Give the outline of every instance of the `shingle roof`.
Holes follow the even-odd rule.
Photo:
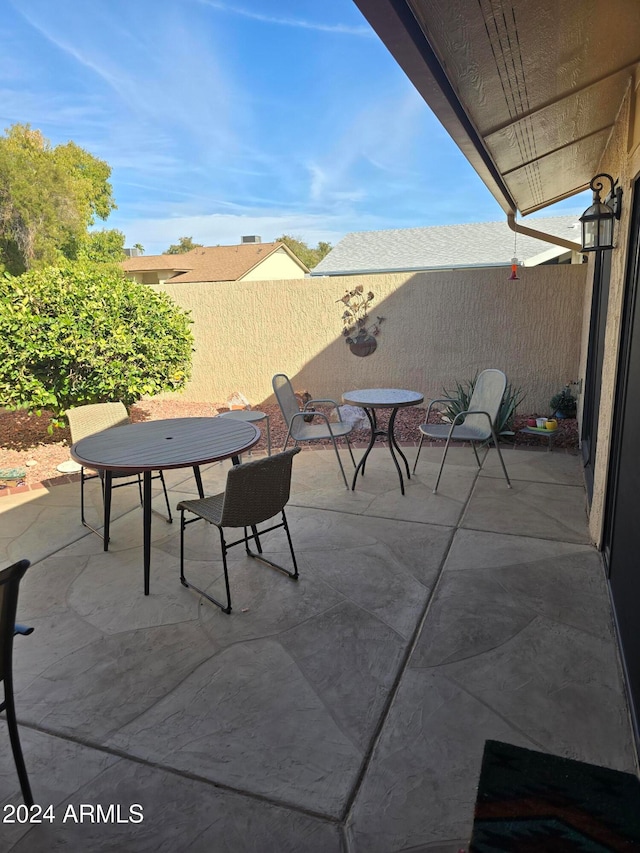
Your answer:
[[[387,272],[411,270],[500,265],[510,263],[514,253],[514,233],[504,221],[348,233],[312,271],[311,275],[332,275],[371,272]],[[577,215],[519,220],[520,224],[576,242],[581,241]],[[568,250],[521,234],[516,239],[516,254],[520,262],[524,262],[550,249],[556,249],[559,256]]]
[[[190,268],[184,264],[183,259],[186,255],[166,255],[161,255],[139,256],[127,258],[121,265],[126,271],[137,272],[156,270],[185,270]]]
[[[123,269],[128,272],[147,272],[155,270],[171,270],[176,272],[169,279],[172,283],[216,281],[237,281],[272,254],[282,248],[299,263],[304,272],[308,269],[281,241],[271,243],[250,243],[227,246],[199,247],[183,254],[134,257],[121,262]]]

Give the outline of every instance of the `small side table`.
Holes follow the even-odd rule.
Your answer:
[[[266,413],[256,410],[238,409],[220,413],[219,417],[231,418],[240,421],[252,423],[257,423],[266,420],[267,443],[268,455],[271,456],[270,418]]]
[[[366,462],[377,437],[388,439],[389,451],[398,473],[402,495],[405,494],[404,483],[400,466],[396,456],[396,452],[404,462],[408,479],[410,479],[409,465],[395,438],[394,431],[395,419],[399,408],[418,405],[423,402],[424,396],[418,392],[402,389],[386,389],[376,388],[350,391],[343,394],[342,398],[344,403],[364,408],[370,423],[371,431],[369,444],[355,471],[352,484],[352,492],[355,488],[358,473],[364,475]],[[375,409],[392,409],[387,429],[378,427]]]
[[[554,437],[558,433],[558,429],[552,430],[545,430],[533,429],[529,427],[524,427],[519,430],[520,433],[536,436],[545,439],[546,437],[548,444],[548,452],[552,451]]]

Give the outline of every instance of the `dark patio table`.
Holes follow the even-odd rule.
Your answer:
[[[402,472],[394,451],[398,453],[404,461],[408,480],[410,475],[408,462],[396,441],[394,433],[395,420],[398,409],[417,405],[423,402],[424,396],[418,392],[402,389],[375,388],[345,392],[342,396],[343,402],[347,404],[363,408],[370,422],[371,432],[369,444],[355,471],[351,490],[355,489],[357,477],[360,470],[364,476],[366,461],[377,437],[388,438],[389,449],[399,476],[401,493],[405,494]],[[378,427],[375,410],[388,407],[392,410],[386,430]]]
[[[199,466],[230,458],[234,464],[238,464],[240,454],[254,446],[260,439],[260,432],[253,424],[225,418],[198,417],[166,419],[114,427],[84,438],[71,447],[71,457],[85,467],[104,472],[105,483],[104,520],[104,550],[108,550],[111,488],[112,475],[118,471],[129,470],[140,471],[143,475],[143,540],[144,562],[144,594],[149,595],[151,539],[151,475],[153,471],[192,467],[200,497],[204,494]]]

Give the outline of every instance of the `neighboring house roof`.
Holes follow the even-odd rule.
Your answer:
[[[458,268],[508,265],[515,254],[520,262],[528,266],[546,262],[567,253],[567,249],[527,236],[518,234],[514,244],[514,233],[505,221],[501,221],[349,233],[339,242],[311,272],[311,276],[362,273],[393,272],[445,268]],[[571,240],[580,240],[578,216],[538,217],[526,222],[528,227]]]
[[[283,250],[298,264],[304,273],[309,273],[308,269],[283,242],[251,243],[227,246],[199,247],[188,252],[176,255],[166,254],[154,256],[131,257],[122,262],[123,269],[127,272],[169,271],[174,273],[166,278],[173,283],[184,282],[232,281],[240,280],[275,252]]]

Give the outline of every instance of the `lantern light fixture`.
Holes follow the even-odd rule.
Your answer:
[[[613,227],[614,219],[619,220],[621,214],[622,188],[616,184],[611,176],[602,172],[590,181],[590,187],[593,192],[593,202],[580,218],[582,229],[582,252],[599,251],[614,248],[613,239]],[[602,177],[610,182],[610,191],[603,202],[600,194],[604,188]]]

